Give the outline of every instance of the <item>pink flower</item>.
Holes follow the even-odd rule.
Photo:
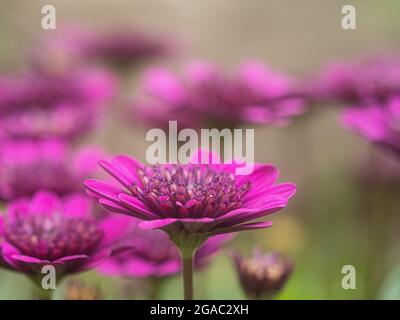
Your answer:
[[[40,73],[28,74],[22,77],[16,76],[0,77],[0,135],[12,138],[42,138],[55,137],[69,139],[73,139],[81,136],[89,131],[97,124],[98,119],[102,114],[104,104],[112,97],[115,87],[115,79],[107,72],[96,70],[81,70],[65,75],[54,75]]]
[[[314,94],[317,100],[341,102],[347,104],[356,104],[362,106],[366,103],[378,103],[385,102],[393,96],[400,93],[400,57],[387,55],[381,55],[354,62],[348,62],[336,63],[329,65],[323,70],[318,78],[314,87]]]
[[[90,195],[97,198],[102,205],[109,210],[138,218],[144,220],[139,224],[142,229],[162,229],[167,232],[177,246],[181,248],[181,241],[188,242],[198,245],[210,236],[246,230],[251,230],[270,227],[273,222],[253,222],[256,220],[286,207],[290,198],[295,194],[296,186],[290,183],[275,184],[278,177],[278,171],[274,166],[266,164],[256,164],[253,173],[247,176],[235,176],[235,170],[237,166],[233,164],[170,164],[150,166],[146,166],[135,159],[125,156],[118,156],[109,161],[99,161],[101,167],[117,180],[120,185],[116,186],[104,181],[94,180],[86,180],[85,184]],[[198,162],[200,155],[196,155],[194,159]]]
[[[357,107],[349,108],[344,111],[342,115],[342,122],[344,127],[362,136],[373,143],[389,148],[400,154],[400,97],[395,97],[385,104],[372,104],[361,108]]]
[[[83,190],[82,181],[86,178],[92,177],[94,173],[98,170],[96,162],[99,158],[104,157],[104,153],[98,149],[93,147],[86,147],[74,153],[65,142],[57,140],[44,140],[42,141],[4,141],[0,142],[0,199],[6,199],[8,200],[24,196],[29,196],[39,190],[44,189],[53,191],[60,195],[64,195],[73,192],[79,192]]]
[[[99,266],[99,271],[107,275],[115,276],[138,277],[164,277],[173,275],[181,271],[181,264],[180,255],[178,250],[165,233],[159,230],[144,230],[139,227],[137,221],[129,219],[130,228],[128,230],[127,234],[120,243],[120,249],[115,250],[112,256]],[[219,251],[219,250],[231,237],[224,235],[219,235],[210,238],[200,247],[195,256],[195,268],[203,268],[208,264],[211,257]]]
[[[80,194],[74,194],[64,198],[59,197],[52,192],[42,191],[35,194],[31,199],[23,198],[9,202],[5,217],[0,214],[0,245],[1,259],[5,262],[8,268],[24,273],[37,280],[41,275],[41,268],[45,265],[53,265],[56,269],[57,280],[67,275],[91,269],[97,266],[110,256],[112,247],[116,244],[124,230],[125,226],[124,219],[116,218],[111,218],[100,220],[96,220],[91,217],[91,200]]]
[[[38,69],[54,72],[65,72],[85,64],[92,64],[100,62],[116,67],[122,68],[126,68],[130,66],[136,66],[150,59],[161,57],[167,55],[173,51],[173,46],[171,42],[161,37],[149,33],[136,30],[110,30],[102,31],[86,29],[80,26],[65,26],[59,30],[61,31],[42,39],[41,50],[33,52],[33,63]]]
[[[289,124],[291,118],[305,113],[305,105],[298,92],[292,79],[282,74],[277,73],[257,62],[252,61],[241,65],[236,74],[232,75],[227,75],[210,62],[192,62],[185,70],[182,78],[164,69],[153,69],[146,74],[142,85],[143,89],[138,100],[133,102],[133,116],[151,126],[168,127],[168,120],[177,120],[181,127],[205,128],[203,127],[233,128],[244,123],[283,125]]]

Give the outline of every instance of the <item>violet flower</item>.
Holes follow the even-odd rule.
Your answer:
[[[257,219],[277,211],[287,206],[289,199],[295,194],[296,186],[290,183],[275,184],[278,177],[278,171],[274,166],[266,164],[256,164],[253,172],[247,176],[235,176],[235,170],[238,166],[234,163],[228,164],[196,164],[200,162],[201,152],[194,157],[194,163],[186,164],[170,164],[150,166],[145,166],[135,159],[125,156],[118,156],[109,161],[99,161],[101,167],[117,180],[121,186],[116,186],[104,181],[94,180],[86,180],[85,184],[90,195],[97,198],[102,205],[108,210],[132,216],[144,220],[138,225],[144,229],[161,229],[168,233],[171,239],[179,249],[182,257],[185,288],[185,298],[192,299],[192,274],[193,254],[207,238],[213,235],[270,227],[273,222],[253,222]],[[211,154],[208,159],[216,159]]]
[[[90,131],[97,123],[103,112],[105,103],[111,98],[115,89],[115,78],[108,73],[98,70],[80,70],[67,75],[53,75],[40,73],[30,74],[23,76],[3,76],[0,80],[0,136],[14,138],[45,138],[54,137],[72,140]]]
[[[161,69],[150,70],[144,77],[142,91],[132,104],[132,111],[135,121],[139,120],[151,126],[168,127],[168,121],[177,120],[181,127],[204,128],[214,127],[221,128],[235,128],[244,123],[274,125],[278,126],[287,125],[293,117],[303,114],[306,110],[304,102],[296,88],[293,80],[287,76],[273,71],[258,62],[253,61],[242,64],[234,75],[228,75],[209,62],[196,61],[188,65],[182,78],[167,70]]]
[[[81,192],[83,189],[82,181],[86,178],[92,177],[98,170],[96,162],[99,158],[104,157],[104,153],[94,147],[85,147],[74,153],[65,142],[57,140],[45,140],[41,141],[0,141],[0,199],[7,200],[14,199],[18,197],[29,196],[39,190],[44,189],[53,191],[60,195],[64,195],[73,192]]]
[[[330,101],[363,106],[367,103],[384,103],[394,95],[400,94],[400,57],[385,55],[372,57],[356,62],[351,62],[333,63],[325,67],[318,77],[314,86],[314,93],[315,99],[322,101]]]
[[[91,200],[82,194],[75,194],[62,198],[51,192],[42,191],[35,194],[31,199],[23,198],[11,201],[8,205],[5,217],[0,214],[0,236],[1,260],[5,261],[7,267],[27,275],[40,286],[43,266],[50,265],[56,269],[56,280],[60,281],[65,276],[92,269],[97,266],[110,256],[111,250],[123,233],[126,225],[124,219],[114,217],[100,220],[95,219],[91,217]]]
[[[362,136],[374,144],[381,145],[394,151],[398,154],[400,154],[400,97],[394,97],[387,103],[382,105],[378,104],[374,104],[363,107],[355,107],[344,110],[342,116],[342,122],[344,127]]]
[[[173,50],[172,42],[147,32],[131,30],[105,30],[101,31],[86,29],[79,26],[64,26],[61,30],[53,35],[42,39],[41,51],[33,51],[33,64],[39,69],[59,73],[65,72],[83,65],[101,63],[114,67],[121,71],[126,69],[131,66],[136,66],[148,60],[164,56],[170,54]]]
[[[244,257],[236,251],[233,255],[233,260],[243,289],[248,297],[252,299],[271,298],[277,294],[283,287],[286,283],[292,272],[293,268],[293,263],[286,258],[276,253],[263,254],[257,249],[251,257]]]
[[[98,270],[102,273],[112,276],[119,276],[141,278],[145,277],[160,278],[173,275],[181,271],[181,261],[179,252],[165,233],[159,230],[143,230],[138,225],[138,221],[129,219],[130,226],[125,237],[119,242],[119,249],[115,250],[112,256],[99,266]],[[204,268],[209,262],[210,258],[218,252],[221,247],[232,237],[225,235],[218,235],[207,239],[195,254],[194,262],[195,268],[200,269]]]

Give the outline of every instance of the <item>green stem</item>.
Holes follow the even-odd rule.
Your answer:
[[[149,300],[159,300],[160,298],[160,291],[163,279],[161,278],[157,278],[153,277],[149,279],[150,290],[149,293]]]
[[[184,254],[181,252],[182,253],[183,275],[183,284],[184,296],[184,300],[193,300],[193,260],[194,250],[191,251]]]
[[[46,290],[40,287],[36,291],[36,296],[38,300],[52,300],[52,297],[54,290],[48,289],[50,290]]]

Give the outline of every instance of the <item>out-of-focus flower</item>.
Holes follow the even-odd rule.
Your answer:
[[[150,126],[168,127],[168,121],[177,120],[181,127],[187,127],[202,128],[206,127],[229,128],[234,128],[244,123],[268,124],[273,125],[287,125],[293,117],[303,114],[306,110],[304,102],[296,88],[293,80],[287,76],[273,71],[257,62],[253,61],[242,64],[235,75],[228,75],[209,62],[197,61],[188,65],[182,78],[167,70],[161,69],[150,70],[144,77],[141,96],[132,103],[132,111],[135,119],[146,123]]]
[[[33,51],[33,63],[38,69],[58,73],[65,72],[85,64],[91,64],[101,62],[120,69],[138,65],[148,60],[164,56],[172,52],[173,48],[171,41],[167,41],[161,37],[145,32],[129,30],[118,30],[96,31],[74,26],[64,27],[61,31],[43,39],[40,51]]]
[[[101,300],[103,299],[103,295],[99,287],[91,285],[89,285],[81,281],[77,280],[70,280],[67,284],[67,286],[64,298],[66,299],[64,300]]]
[[[374,143],[391,149],[400,155],[400,98],[396,97],[391,99],[388,103],[383,105],[379,104],[374,104],[363,107],[354,107],[345,110],[342,115],[342,122],[344,127],[360,135]]]
[[[360,106],[364,106],[366,102],[373,103],[380,103],[385,102],[393,96],[400,93],[400,57],[394,56],[382,55],[368,58],[357,62],[348,62],[336,63],[329,65],[322,71],[315,84],[313,94],[315,99],[325,101],[339,102],[347,104],[356,104]]]
[[[92,39],[87,43],[86,50],[87,59],[96,59],[115,66],[125,68],[132,65],[136,65],[150,59],[152,59],[163,56],[171,52],[172,48],[171,44],[160,38],[147,33],[130,31],[108,31],[110,32],[98,33],[97,35],[93,35]]]
[[[178,248],[190,245],[196,248],[212,235],[270,227],[273,222],[253,222],[257,219],[277,211],[287,206],[289,199],[295,194],[296,186],[290,183],[275,184],[278,177],[278,170],[274,166],[266,164],[256,164],[253,172],[249,175],[235,176],[237,164],[214,164],[219,162],[216,156],[208,153],[199,151],[193,158],[191,164],[172,164],[145,166],[136,159],[125,156],[118,156],[109,161],[99,161],[101,167],[117,180],[122,186],[116,186],[106,182],[97,180],[86,180],[85,184],[90,195],[98,198],[99,202],[108,210],[132,216],[144,220],[138,225],[144,229],[162,229],[167,232]],[[209,159],[209,164],[195,164],[201,163],[201,159]]]
[[[255,250],[254,254],[250,257],[244,257],[237,252],[234,252],[233,257],[234,263],[243,289],[248,297],[254,299],[271,298],[277,294],[283,287],[286,283],[292,272],[293,268],[293,263],[286,258],[276,253],[264,254],[258,250]]]
[[[181,271],[181,262],[179,252],[165,233],[159,230],[143,230],[138,225],[138,221],[134,220],[128,218],[130,226],[127,234],[121,242],[119,250],[115,250],[112,256],[97,268],[103,273],[107,275],[115,276],[138,277],[164,277],[176,274]],[[219,235],[210,238],[200,247],[196,254],[194,263],[196,268],[204,268],[208,263],[210,258],[219,251],[219,249],[232,237],[225,235]]]
[[[34,73],[21,76],[4,76],[0,78],[0,136],[14,138],[42,138],[55,137],[69,139],[77,138],[94,127],[102,113],[105,104],[113,95],[116,83],[114,77],[107,72],[96,70],[80,70],[66,75],[53,75],[41,73]]]
[[[60,195],[64,195],[73,192],[78,192],[83,190],[83,180],[93,176],[98,169],[96,162],[100,158],[104,157],[104,153],[94,147],[86,147],[74,153],[65,142],[57,140],[44,140],[42,141],[4,141],[0,142],[0,199],[8,200],[24,196],[29,196],[39,190],[44,189],[53,191]]]
[[[91,202],[89,198],[80,194],[75,194],[62,198],[50,192],[42,191],[35,194],[31,199],[25,198],[14,200],[9,203],[5,216],[0,215],[2,228],[0,230],[2,260],[6,262],[9,268],[26,274],[34,280],[41,279],[41,270],[44,265],[52,265],[56,270],[57,282],[66,275],[88,270],[94,268],[110,256],[112,248],[120,238],[126,225],[124,219],[114,217],[100,220],[95,219],[91,217]]]

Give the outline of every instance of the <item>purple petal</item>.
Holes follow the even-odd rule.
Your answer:
[[[172,218],[168,218],[164,219],[160,219],[147,221],[141,221],[143,222],[139,223],[139,227],[145,230],[149,230],[162,228],[172,224],[178,221],[180,219]]]
[[[225,228],[221,229],[218,229],[213,233],[218,234],[222,234],[236,232],[242,231],[259,229],[271,227],[274,223],[271,221],[268,221],[264,222],[260,222],[244,224],[232,227]]]
[[[51,215],[56,212],[57,212],[61,209],[62,205],[60,198],[54,193],[46,191],[38,191],[33,197],[32,201],[30,202],[29,209],[30,212],[33,213],[47,214]]]
[[[64,215],[71,217],[77,217],[77,218],[90,216],[92,207],[92,203],[88,197],[80,194],[75,194],[66,198],[64,202]]]

